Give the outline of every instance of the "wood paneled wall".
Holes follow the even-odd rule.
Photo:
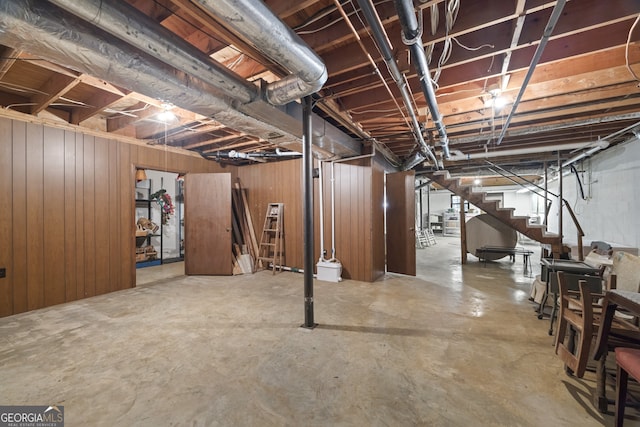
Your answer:
[[[69,127],[61,128],[7,118],[0,118],[0,259],[0,268],[7,268],[7,276],[0,279],[0,317],[135,286],[135,259],[134,174],[136,166],[179,172],[235,172],[235,168],[221,168],[218,164],[188,154],[184,155],[159,149],[77,132]]]
[[[302,189],[302,164],[300,159],[238,167],[238,175],[240,184],[247,191],[247,198],[257,239],[259,240],[262,233],[268,203],[284,203],[284,262],[286,266],[303,268],[303,254]]]
[[[363,159],[355,162],[335,164],[336,233],[336,254],[343,267],[343,278],[372,282],[383,275],[385,271],[383,221],[384,173],[381,167],[371,165],[371,159]],[[285,265],[292,267],[303,268],[302,178],[302,163],[299,159],[266,164],[258,164],[239,168],[238,173],[242,186],[246,188],[257,237],[261,234],[267,205],[271,203],[285,203],[284,221],[285,239]],[[325,163],[323,175],[324,212],[325,222],[325,248],[330,256],[331,245],[330,178],[330,163]],[[314,265],[320,254],[319,225],[318,180],[314,179],[314,218],[315,235]]]

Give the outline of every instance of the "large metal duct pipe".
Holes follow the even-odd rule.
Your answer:
[[[403,41],[410,47],[416,69],[424,96],[439,134],[445,160],[450,156],[446,129],[439,111],[427,61],[421,37],[422,33],[417,21],[413,6],[412,0],[396,0],[395,4],[403,31]]]
[[[226,68],[213,61],[206,55],[132,6],[122,1],[104,0],[48,0],[84,20],[102,29],[125,42],[156,58],[221,90],[228,96],[244,104],[253,100],[258,96],[258,87],[236,75]]]
[[[379,17],[373,5],[370,0],[357,0],[366,20],[371,28],[373,36],[380,50],[384,60],[387,65],[393,79],[400,90],[405,107],[413,125],[413,132],[416,139],[420,146],[421,153],[416,154],[412,159],[404,164],[402,168],[407,170],[429,157],[437,168],[438,163],[435,156],[423,137],[421,128],[416,115],[411,97],[405,80],[399,69],[393,54],[389,41]],[[416,162],[417,157],[421,159]]]
[[[245,38],[251,41],[260,51],[292,73],[285,78],[267,85],[266,90],[266,97],[269,102],[275,105],[283,105],[289,102],[317,92],[324,84],[328,76],[326,68],[323,62],[313,50],[296,34],[265,6],[261,0],[194,0],[201,8],[224,21],[226,25]]]
[[[0,4],[0,43],[14,48],[21,49],[45,59],[88,74],[151,97],[168,100],[178,106],[212,118],[234,129],[284,145],[290,143],[299,145],[300,138],[269,124],[246,115],[232,108],[232,100],[217,89],[190,75],[179,75],[154,59],[146,56],[127,44],[119,44],[84,21],[67,13],[51,4],[33,0],[3,0]]]

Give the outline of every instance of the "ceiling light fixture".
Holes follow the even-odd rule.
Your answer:
[[[163,103],[162,106],[163,107],[163,111],[157,114],[158,119],[166,123],[170,122],[176,119],[176,115],[171,111],[175,106],[172,104],[167,103]]]

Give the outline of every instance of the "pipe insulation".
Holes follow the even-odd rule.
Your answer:
[[[402,37],[405,44],[409,46],[414,60],[413,63],[416,69],[420,82],[421,88],[440,138],[440,143],[442,147],[444,158],[448,159],[450,155],[448,144],[448,138],[445,126],[438,107],[434,88],[432,82],[427,60],[422,41],[422,30],[419,26],[414,9],[412,0],[396,0],[395,5],[397,10],[400,23],[403,30]]]
[[[420,147],[421,154],[417,155],[422,158],[418,163],[412,164],[414,166],[429,157],[437,168],[438,163],[436,158],[431,149],[426,142],[422,134],[422,130],[417,117],[409,91],[406,80],[399,69],[393,54],[390,42],[378,15],[373,5],[370,0],[358,0],[358,3],[371,29],[373,36],[392,77],[400,91],[405,107],[412,123],[414,136]],[[410,169],[409,164],[404,164],[402,168],[406,170]]]
[[[0,43],[38,56],[44,59],[105,80],[117,85],[156,99],[167,100],[175,105],[198,114],[210,117],[231,128],[280,144],[300,144],[300,137],[244,114],[232,107],[235,101],[216,88],[195,77],[169,69],[162,63],[96,29],[86,22],[64,11],[49,3],[32,0],[3,0],[0,4]]]
[[[204,10],[221,19],[238,34],[249,40],[263,53],[276,63],[280,64],[293,74],[278,81],[268,84],[266,88],[266,98],[271,104],[282,105],[318,91],[326,81],[328,76],[326,67],[320,57],[296,34],[274,14],[269,9],[261,0],[194,0],[193,2]]]
[[[221,90],[227,95],[243,103],[247,103],[258,96],[258,88],[209,58],[208,56],[132,6],[122,1],[106,0],[48,0],[52,3],[60,7],[163,62],[186,73],[197,77],[207,83]]]

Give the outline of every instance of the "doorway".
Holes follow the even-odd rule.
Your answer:
[[[184,275],[184,175],[179,173],[147,169],[145,171],[146,179],[136,180],[135,189],[136,252],[136,286],[141,285],[162,279]]]

